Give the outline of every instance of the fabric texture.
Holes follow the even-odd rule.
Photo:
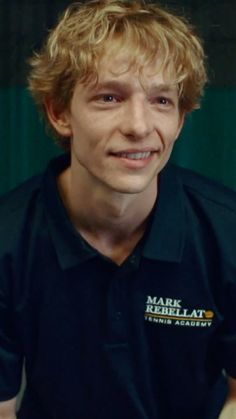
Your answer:
[[[6,400],[15,396],[19,390],[23,358],[26,365],[27,387],[19,415],[19,419],[66,419],[118,419],[122,418],[137,419],[216,419],[225,397],[225,382],[222,369],[236,379],[236,304],[236,265],[235,256],[236,228],[236,197],[235,193],[187,170],[168,164],[160,175],[158,200],[151,214],[146,234],[133,252],[120,267],[94,249],[81,237],[71,224],[56,187],[56,177],[69,163],[69,156],[63,156],[52,161],[44,175],[33,178],[0,200],[0,236],[5,238],[0,243],[0,400]]]

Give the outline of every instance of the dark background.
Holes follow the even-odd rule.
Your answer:
[[[158,1],[159,4],[188,18],[195,26],[199,35],[203,38],[209,66],[209,82],[202,105],[202,109],[195,112],[187,118],[184,130],[174,150],[172,160],[183,166],[191,168],[236,189],[236,0],[229,0],[224,2],[217,0],[173,0],[171,1]],[[28,70],[26,61],[33,51],[41,47],[42,41],[56,21],[58,14],[72,1],[60,0],[0,0],[0,147],[0,193],[5,192],[33,174],[42,170],[49,158],[61,152],[46,135],[42,124],[26,88],[26,78]]]

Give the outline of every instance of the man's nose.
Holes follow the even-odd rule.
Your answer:
[[[146,137],[152,132],[153,128],[153,121],[150,108],[149,110],[149,104],[143,100],[130,100],[127,105],[124,111],[122,127],[121,128],[123,135],[127,136],[134,140],[144,139]]]

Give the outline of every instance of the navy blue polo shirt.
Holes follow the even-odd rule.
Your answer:
[[[214,393],[223,376],[222,369],[236,379],[236,194],[231,191],[187,170],[168,164],[160,174],[158,199],[151,215],[145,236],[122,265],[118,266],[87,244],[71,224],[57,190],[56,177],[69,163],[68,155],[53,160],[44,175],[33,178],[0,200],[0,402],[13,398],[19,391],[23,360],[26,368],[27,386],[18,419],[166,419],[215,419],[223,401],[223,394]]]

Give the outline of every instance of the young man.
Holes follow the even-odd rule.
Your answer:
[[[141,1],[109,1],[88,1],[84,5],[72,4],[50,35],[44,48],[31,61],[30,89],[58,140],[68,153],[51,162],[45,174],[28,181],[1,200],[0,300],[0,419],[16,418],[15,403],[21,380],[22,365],[25,360],[27,384],[24,398],[18,417],[22,419],[231,419],[236,418],[236,266],[235,254],[236,234],[236,199],[232,192],[186,170],[167,164],[174,144],[181,130],[186,113],[197,107],[206,79],[203,50],[199,41],[188,24],[154,5],[145,4]],[[227,375],[227,398],[216,392]]]

